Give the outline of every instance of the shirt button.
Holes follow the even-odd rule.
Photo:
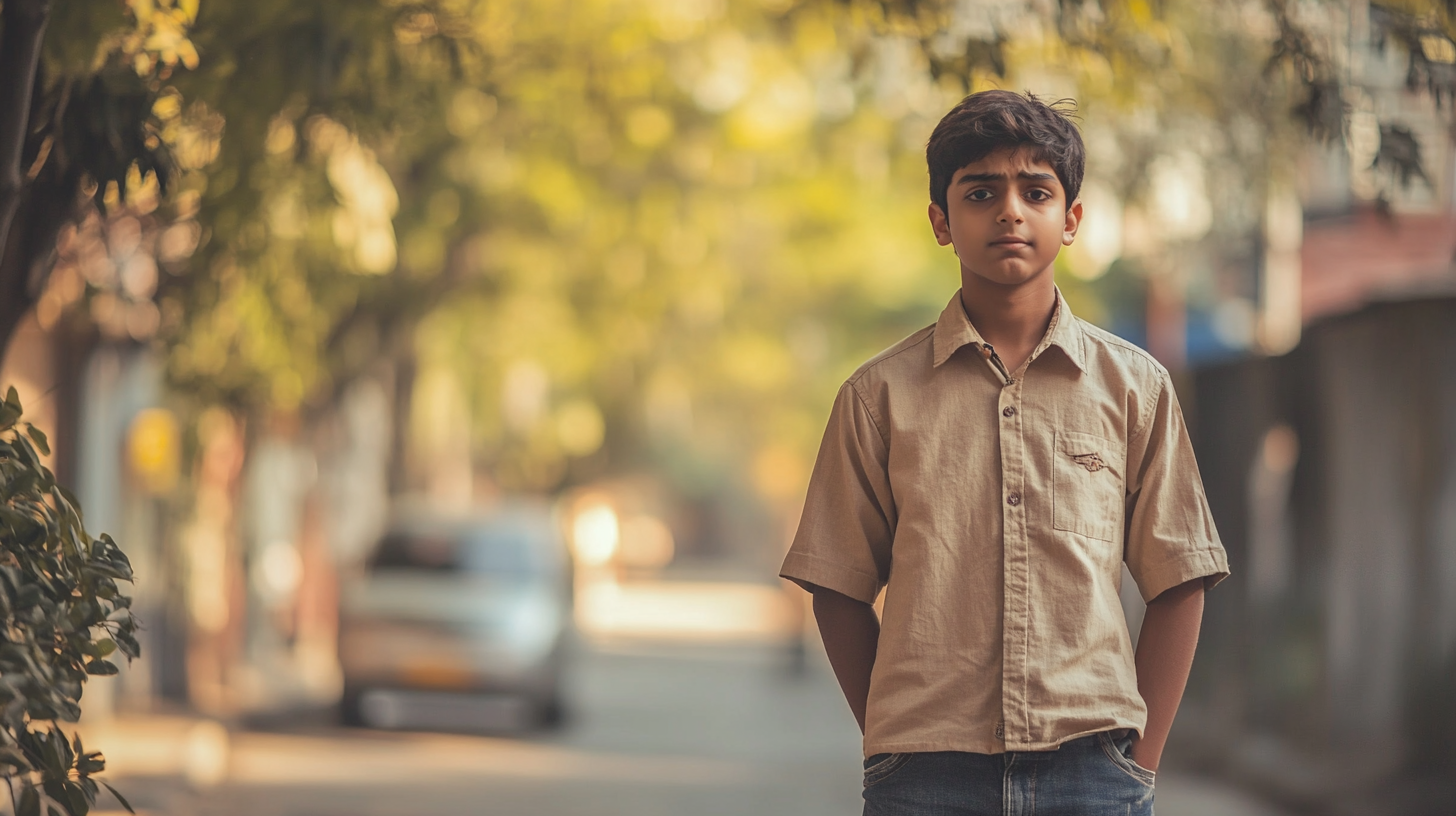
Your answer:
[[[1020,504],[1021,500],[1020,494],[1013,492],[1007,496],[1007,503],[1012,506],[1016,506]]]
[[[1013,417],[1016,413],[1016,408],[1009,406],[1004,408],[1002,412],[1004,417]]]

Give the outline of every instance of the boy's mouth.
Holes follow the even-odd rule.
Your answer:
[[[1030,241],[1026,239],[1016,236],[1007,236],[993,240],[989,245],[994,246],[1008,247],[1012,248],[1025,246],[1030,247]]]

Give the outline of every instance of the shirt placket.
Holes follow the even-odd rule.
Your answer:
[[[1025,450],[1021,434],[1022,380],[1012,378],[990,344],[981,344],[981,355],[1002,383],[998,399],[999,440],[1003,497],[1003,653],[1002,704],[1001,719],[994,725],[994,737],[1005,744],[1008,750],[1015,750],[1029,743],[1029,717],[1026,697],[1030,603],[1029,548],[1025,511]]]
[[[999,440],[1002,466],[1004,551],[1003,562],[1004,598],[1002,644],[1003,648],[1002,721],[997,727],[1009,750],[1021,749],[1030,742],[1027,691],[1029,648],[1030,588],[1030,549],[1026,518],[1028,495],[1026,488],[1025,448],[1021,431],[1023,379],[1016,379],[1002,388],[998,402],[1000,429]]]

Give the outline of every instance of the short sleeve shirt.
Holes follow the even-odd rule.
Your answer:
[[[1124,562],[1145,600],[1198,577],[1212,587],[1228,573],[1174,389],[1165,369],[1142,350],[1073,316],[1060,292],[1047,334],[1020,370],[1004,373],[966,315],[958,292],[935,323],[864,364],[839,390],[810,482],[801,522],[780,575],[870,603],[885,591],[880,637],[868,700],[864,752],[963,751],[981,753],[1051,750],[1067,740],[1112,728],[1144,729],[1147,711],[1137,689],[1133,652],[1119,598]]]

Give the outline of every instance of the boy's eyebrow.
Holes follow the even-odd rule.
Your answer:
[[[958,178],[955,183],[958,185],[976,182],[1003,181],[1008,177],[1004,174],[990,173],[980,173],[972,174],[968,173]],[[1021,180],[1044,181],[1054,180],[1056,175],[1048,173],[1034,173],[1026,171],[1022,171],[1017,174]]]

